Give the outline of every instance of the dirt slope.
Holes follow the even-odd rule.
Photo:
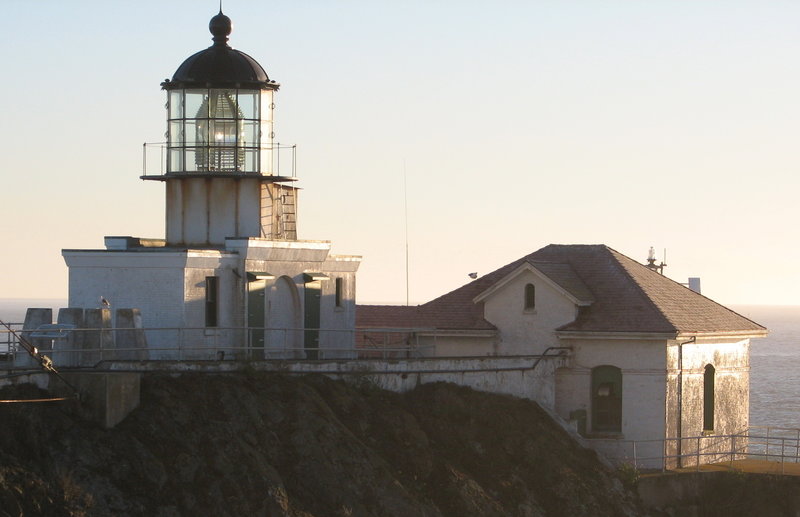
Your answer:
[[[0,404],[0,515],[92,516],[97,515],[200,516],[468,516],[609,516],[642,514],[633,495],[589,452],[580,448],[533,403],[444,384],[426,385],[402,396],[363,385],[358,387],[320,377],[288,377],[254,374],[218,376],[148,376],[143,379],[141,406],[114,430],[103,430],[75,416],[74,408],[59,404]],[[0,398],[40,395],[30,386],[2,390]]]

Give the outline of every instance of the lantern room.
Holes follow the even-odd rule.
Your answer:
[[[280,86],[270,79],[261,65],[250,56],[229,46],[227,42],[232,29],[231,20],[221,12],[210,20],[209,29],[213,36],[213,45],[187,58],[176,71],[172,79],[164,81],[161,86],[168,92],[167,105],[168,116],[166,174],[235,175],[273,175],[273,94]]]

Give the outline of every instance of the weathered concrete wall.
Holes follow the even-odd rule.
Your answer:
[[[240,371],[245,368],[278,373],[305,374],[320,374],[347,379],[362,378],[385,389],[401,392],[413,389],[416,385],[434,382],[449,382],[482,391],[507,394],[534,400],[545,408],[552,409],[554,400],[553,386],[554,370],[563,365],[565,357],[551,357],[540,361],[535,370],[530,370],[538,357],[493,357],[441,359],[435,358],[388,360],[265,361],[244,363],[236,361],[210,362],[206,361],[179,361],[138,362],[112,361],[103,364],[106,371],[144,372],[152,370],[182,372],[229,372]]]
[[[80,402],[81,408],[91,420],[107,428],[112,428],[120,422],[138,406],[140,402],[141,373],[105,373],[83,372],[81,373],[61,373],[65,380],[80,391]],[[72,394],[71,390],[61,385],[56,381],[51,381],[51,387],[58,393],[65,395]]]
[[[167,181],[166,190],[166,240],[171,245],[192,245],[196,246],[223,245],[227,237],[261,237],[261,185],[258,178],[217,178],[196,178]]]
[[[115,346],[117,353],[117,357],[123,359],[144,360],[148,358],[147,342],[143,327],[141,312],[138,308],[122,308],[116,310],[116,327],[120,330],[115,330]]]
[[[94,365],[104,359],[110,359],[115,357],[114,349],[114,337],[112,329],[111,314],[111,309],[86,309],[84,313],[85,323],[87,330],[83,331],[83,345],[80,360],[80,364],[90,366]]]
[[[112,307],[141,307],[144,324],[151,328],[159,328],[185,326],[184,313],[184,271],[188,257],[186,252],[171,252],[162,250],[146,251],[73,251],[65,250],[63,254],[69,270],[69,307],[95,308],[100,306],[99,299],[101,295],[111,302]],[[159,346],[168,346],[167,342]],[[218,256],[220,252],[212,252]]]
[[[685,440],[668,442],[667,455],[686,455],[680,466],[696,465],[698,448],[703,455],[699,458],[702,464],[729,457],[730,445],[727,440],[715,440],[712,436],[738,433],[749,426],[749,339],[715,338],[698,338],[693,344],[673,340],[668,347],[668,366],[666,436],[673,438],[707,436],[703,439]],[[704,430],[704,374],[706,365],[714,366],[715,373],[714,400],[714,421],[713,430]],[[677,460],[670,460],[668,467],[678,466]],[[681,424],[678,428],[679,414]]]

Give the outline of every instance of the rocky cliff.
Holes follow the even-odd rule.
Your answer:
[[[426,385],[403,395],[383,391],[366,384],[356,386],[320,377],[288,377],[255,374],[147,376],[142,381],[142,405],[113,430],[103,430],[80,418],[77,409],[63,403],[0,404],[0,515],[93,516],[97,515],[198,516],[498,516],[607,516],[643,514],[635,497],[592,453],[577,446],[535,403],[444,384]],[[0,391],[1,399],[42,395],[30,385]]]

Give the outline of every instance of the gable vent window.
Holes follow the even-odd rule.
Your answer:
[[[535,286],[529,282],[525,287],[524,294],[524,310],[529,311],[535,309],[536,296],[535,295]]]

